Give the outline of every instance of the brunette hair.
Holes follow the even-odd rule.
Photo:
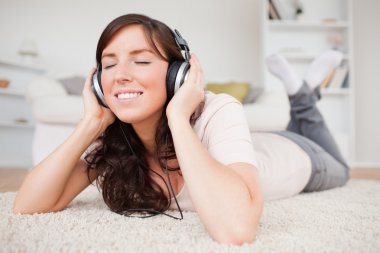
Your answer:
[[[96,183],[98,187],[102,189],[103,199],[110,209],[115,212],[129,215],[133,213],[132,209],[152,209],[163,212],[167,208],[169,201],[161,188],[152,178],[152,174],[145,156],[147,151],[142,142],[130,124],[124,123],[117,118],[97,140],[97,144],[95,148],[86,155],[85,159],[87,163],[87,172],[89,176],[90,170],[95,170],[98,176]],[[139,25],[143,30],[154,51],[163,59],[170,63],[177,60],[183,60],[183,57],[172,32],[168,26],[161,22],[143,15],[135,14],[127,14],[119,17],[113,20],[104,30],[98,42],[96,53],[96,59],[98,66],[101,66],[101,56],[104,49],[115,35],[122,29],[131,25]],[[176,155],[170,130],[168,124],[165,110],[163,110],[155,135],[156,150],[154,159],[159,163],[161,168],[164,169],[166,160],[176,159]],[[169,168],[169,170],[179,170],[178,166],[177,168]],[[129,139],[130,147],[125,138]]]

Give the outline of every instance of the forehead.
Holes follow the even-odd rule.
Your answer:
[[[146,34],[143,29],[140,25],[130,25],[123,28],[114,35],[103,51],[103,53],[108,50],[113,48],[118,47],[125,49],[134,49],[137,47],[142,47],[146,48],[153,49],[151,44],[149,42]]]

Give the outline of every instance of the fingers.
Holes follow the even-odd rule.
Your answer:
[[[85,84],[84,87],[84,91],[86,90],[88,90],[86,91],[91,90],[91,88],[92,78],[96,70],[96,69],[94,66],[90,71],[86,78]]]
[[[198,85],[203,88],[204,85],[203,80],[203,72],[202,68],[198,59],[194,53],[191,54],[190,63],[190,69],[189,78],[190,83],[192,83],[196,85]]]

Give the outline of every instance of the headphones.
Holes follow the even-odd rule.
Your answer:
[[[187,78],[189,73],[190,66],[189,62],[190,58],[190,50],[186,41],[176,29],[175,30],[171,30],[174,36],[176,42],[181,51],[181,52],[185,59],[184,61],[174,61],[169,65],[166,77],[166,83],[167,101],[169,101],[174,95]],[[92,81],[92,89],[100,105],[109,108],[105,100],[101,83],[101,67],[98,63],[97,69],[93,76]]]

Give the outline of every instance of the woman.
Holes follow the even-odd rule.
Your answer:
[[[148,216],[163,212],[169,208],[196,211],[211,237],[218,242],[240,244],[254,240],[263,207],[263,194],[269,199],[288,197],[303,191],[322,190],[345,184],[347,178],[346,167],[340,157],[332,157],[335,153],[339,154],[315,105],[316,97],[305,84],[290,99],[292,106],[292,120],[288,129],[298,133],[257,133],[250,135],[241,104],[228,95],[216,95],[204,92],[203,75],[201,67],[196,56],[191,54],[189,76],[173,97],[168,96],[166,85],[168,68],[173,62],[184,60],[172,31],[163,23],[142,15],[130,14],[116,18],[104,30],[99,40],[96,56],[100,83],[107,108],[99,104],[91,88],[91,80],[95,70],[88,75],[83,92],[85,115],[72,134],[64,143],[31,171],[24,181],[15,200],[13,211],[17,213],[52,212],[62,210],[84,189],[95,179],[102,189],[103,199],[112,211],[126,215],[140,214]],[[281,161],[268,161],[285,151],[273,146],[273,150],[265,150],[267,143],[277,143],[282,149],[295,150],[294,157],[280,157]],[[333,149],[326,151],[313,142],[300,135],[305,135],[318,143],[313,137],[321,138],[322,142]],[[319,161],[340,166],[338,171],[332,171]],[[288,183],[284,178],[294,178],[295,183]],[[262,182],[264,193],[260,187],[258,171]],[[271,185],[278,180],[283,185]],[[283,168],[272,167],[280,163]],[[282,171],[280,176],[268,173],[276,173]],[[314,121],[308,121],[306,117],[311,117]]]

